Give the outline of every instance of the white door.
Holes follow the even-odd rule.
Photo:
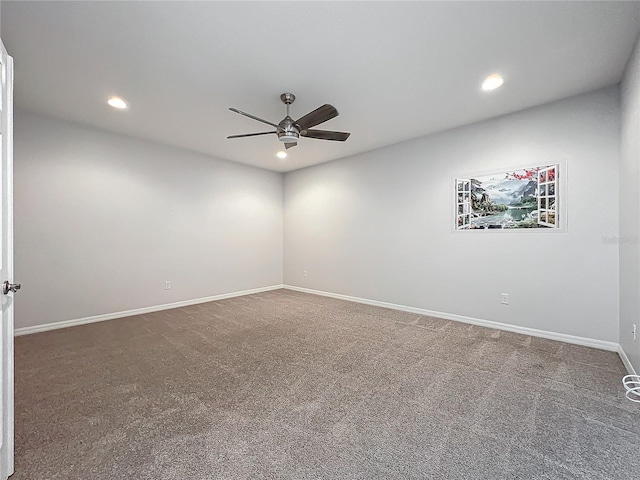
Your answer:
[[[0,479],[4,480],[14,472],[13,460],[14,452],[13,353],[14,293],[20,286],[13,283],[13,59],[7,55],[5,47],[0,40],[0,78],[1,84],[0,107],[0,134],[1,140],[0,159],[1,163],[0,176],[1,229],[0,282],[1,323],[0,328],[0,443]]]

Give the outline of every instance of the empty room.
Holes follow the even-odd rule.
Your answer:
[[[1,0],[0,9],[1,65],[0,274],[3,288],[0,339],[0,480],[215,479],[583,479],[626,480],[640,475],[640,1],[343,1],[261,1],[33,2]]]

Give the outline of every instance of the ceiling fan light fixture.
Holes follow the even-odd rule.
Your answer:
[[[285,159],[288,155],[286,151],[278,151],[276,155],[279,159]]]
[[[279,140],[284,143],[293,143],[297,142],[299,138],[299,134],[295,132],[279,132],[278,135]]]

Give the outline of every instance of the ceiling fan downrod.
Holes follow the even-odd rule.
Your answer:
[[[295,100],[295,95],[291,93],[284,93],[280,95],[281,100],[286,106],[286,117],[279,125],[283,130],[277,134],[280,141],[284,143],[294,143],[298,141],[299,137],[299,133],[295,127],[293,119],[290,116],[290,106]]]

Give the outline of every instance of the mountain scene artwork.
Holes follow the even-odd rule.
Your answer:
[[[559,164],[553,164],[519,169],[473,177],[456,179],[455,226],[457,230],[547,228],[559,228],[558,212],[559,194],[558,190]]]

